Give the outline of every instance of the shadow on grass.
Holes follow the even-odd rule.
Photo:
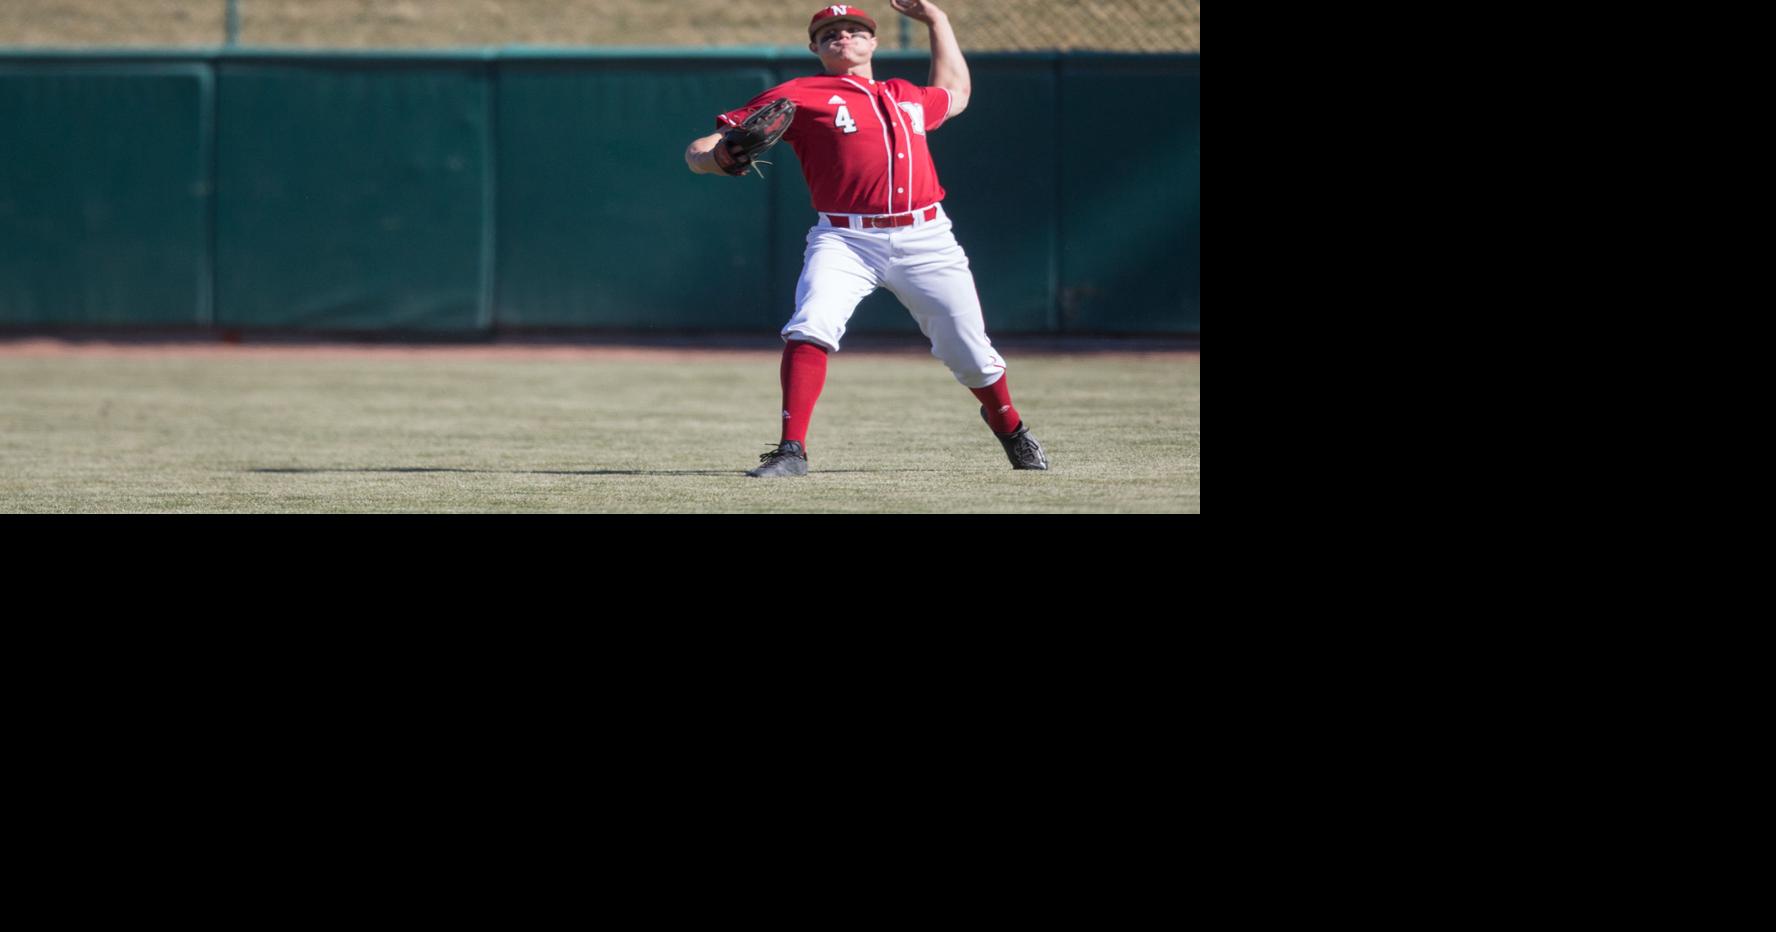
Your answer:
[[[360,468],[255,468],[248,472],[267,474],[338,474],[361,473],[441,473],[531,475],[602,476],[744,476],[744,470],[490,470],[455,468],[397,467],[364,467]],[[941,470],[929,469],[829,469],[817,470],[816,474],[872,474],[936,472]]]

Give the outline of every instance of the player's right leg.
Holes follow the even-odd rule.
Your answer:
[[[794,315],[780,333],[785,340],[805,340],[819,344],[831,351],[838,351],[848,322],[860,302],[882,284],[881,268],[887,265],[887,237],[817,226],[808,233],[803,269],[796,288]]]
[[[806,440],[814,407],[824,384],[828,352],[837,351],[848,321],[863,298],[875,290],[880,281],[872,253],[874,245],[869,238],[818,226],[810,231],[803,270],[796,289],[796,312],[780,333],[786,344],[779,367],[782,396],[782,427],[778,448],[761,456],[761,466],[747,473],[751,477],[803,475],[807,472]]]

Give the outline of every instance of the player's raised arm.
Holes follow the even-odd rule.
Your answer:
[[[928,85],[943,88],[951,95],[951,104],[945,120],[960,114],[968,104],[971,92],[971,81],[967,65],[947,16],[941,9],[927,0],[890,0],[892,7],[905,16],[928,25],[932,58]]]

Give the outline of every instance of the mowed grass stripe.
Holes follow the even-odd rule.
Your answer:
[[[181,356],[0,357],[0,511],[8,513],[854,513],[1200,513],[1200,356],[1046,355],[1010,359],[1014,397],[1054,464],[1049,473],[1012,471],[977,415],[977,404],[933,358],[911,354],[837,354],[808,439],[813,473],[805,479],[753,480],[741,476],[777,439],[779,395],[776,354],[532,360]]]

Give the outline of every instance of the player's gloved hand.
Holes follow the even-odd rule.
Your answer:
[[[719,141],[711,153],[717,167],[727,174],[735,176],[744,176],[751,168],[753,159],[746,154],[743,147],[730,142],[725,137]]]
[[[743,176],[751,169],[758,156],[776,144],[794,121],[795,104],[787,98],[779,98],[766,105],[723,136],[712,151],[715,165],[728,175]]]

